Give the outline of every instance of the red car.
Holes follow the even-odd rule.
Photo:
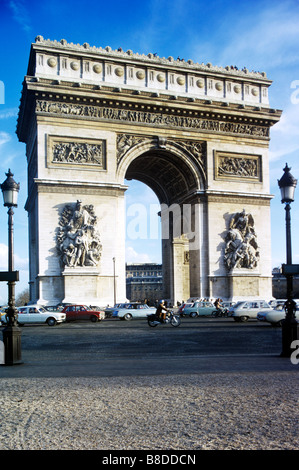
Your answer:
[[[103,311],[98,311],[89,309],[87,306],[83,305],[68,305],[61,311],[66,314],[66,322],[74,321],[79,320],[88,320],[94,322],[100,321],[104,319],[105,317],[105,312]]]

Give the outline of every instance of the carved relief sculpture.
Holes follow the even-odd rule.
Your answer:
[[[242,155],[229,153],[215,152],[215,173],[216,179],[246,179],[249,181],[254,181],[258,182],[262,181],[261,164],[261,157],[258,155]]]
[[[53,151],[53,162],[74,163],[80,164],[84,163],[91,164],[95,164],[99,165],[103,168],[103,156],[102,145],[92,145],[87,143],[65,142],[58,142],[60,143],[55,143]]]
[[[81,201],[77,200],[75,207],[72,205],[66,205],[60,216],[59,224],[59,228],[57,236],[57,249],[63,266],[69,267],[86,266],[97,266],[100,260],[102,248],[98,231],[96,229],[97,218],[94,213],[94,209],[92,205],[87,205],[83,206]]]
[[[241,213],[236,213],[230,218],[229,229],[226,235],[225,240],[226,244],[225,249],[224,259],[226,266],[229,271],[235,268],[253,269],[257,266],[259,258],[259,248],[257,243],[257,239],[254,227],[254,220],[251,214],[246,214],[245,208]]]
[[[236,176],[245,177],[257,177],[258,175],[257,161],[252,159],[238,158],[230,158],[225,156],[219,158],[218,175]]]

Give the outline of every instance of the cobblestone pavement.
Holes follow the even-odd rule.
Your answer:
[[[190,451],[205,450],[298,450],[298,424],[299,420],[298,385],[298,375],[290,372],[282,373],[263,373],[203,374],[182,376],[164,375],[140,377],[112,377],[1,379],[0,414],[1,429],[0,438],[0,450],[6,450],[186,450]]]
[[[145,329],[141,323],[118,325],[107,324],[92,326],[23,328],[23,365],[0,366],[0,450],[76,450],[147,451],[252,450],[299,450],[298,438],[299,408],[298,404],[299,365],[293,365],[289,359],[279,357],[281,331],[249,325],[240,327],[217,323],[214,330],[205,322],[198,324],[185,322],[180,329],[157,330]]]

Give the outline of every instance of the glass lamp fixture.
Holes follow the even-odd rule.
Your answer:
[[[1,189],[3,194],[4,206],[11,207],[17,207],[18,193],[20,188],[20,184],[16,183],[13,178],[13,174],[9,168],[8,173],[6,173],[7,178],[1,185]]]
[[[278,184],[281,192],[281,202],[284,203],[290,203],[294,201],[294,194],[297,183],[297,180],[291,175],[290,171],[291,167],[290,169],[286,163],[286,165],[284,169],[284,173],[280,180],[278,180]]]

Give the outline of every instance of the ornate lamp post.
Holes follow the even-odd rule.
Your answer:
[[[293,280],[292,259],[291,236],[291,219],[290,212],[291,208],[290,204],[294,201],[294,194],[297,183],[297,180],[291,175],[289,166],[286,164],[283,175],[280,180],[277,181],[281,192],[281,202],[285,204],[286,218],[286,266],[284,267],[284,271],[287,281],[287,301],[285,307],[286,313],[286,317],[283,322],[282,331],[282,348],[281,357],[290,357],[292,352],[291,345],[292,342],[297,339],[298,333],[298,326],[295,318],[296,304],[293,299]]]
[[[18,279],[18,272],[14,270],[14,266],[13,231],[13,207],[17,207],[17,201],[20,185],[15,182],[13,178],[13,175],[10,170],[6,174],[7,178],[1,186],[4,202],[4,206],[8,207],[8,273],[2,273],[2,280],[8,280],[8,309],[6,310],[7,326],[3,331],[3,338],[5,354],[5,365],[21,364],[21,331],[17,324],[17,310],[15,306],[15,283]]]

